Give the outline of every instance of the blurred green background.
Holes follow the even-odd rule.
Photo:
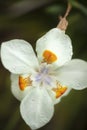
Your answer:
[[[58,16],[63,15],[67,7],[67,1],[65,0],[4,0],[0,0],[0,43],[1,43],[8,40],[17,38],[22,39],[24,39],[31,43],[34,48],[35,48],[35,41],[40,37],[46,32],[52,28],[56,27],[56,26],[59,21]],[[42,130],[87,130],[87,89],[80,91],[72,90],[69,94],[68,96],[64,97],[60,103],[55,106],[55,112],[54,116],[50,122],[46,125],[43,127],[39,129]],[[30,130],[30,129],[25,123],[22,119],[20,115],[19,108],[20,102],[14,98],[10,90],[10,73],[6,70],[4,68],[0,62],[0,130]],[[68,0],[70,1],[72,5],[72,9],[69,16],[68,17],[69,25],[66,32],[71,38],[72,39],[73,49],[74,53],[73,58],[79,58],[83,59],[87,61],[87,1],[85,0]]]

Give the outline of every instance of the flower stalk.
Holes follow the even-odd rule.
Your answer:
[[[57,28],[58,28],[64,31],[67,29],[68,23],[67,19],[65,18],[68,16],[71,9],[71,5],[72,4],[68,3],[68,6],[66,11],[64,17],[60,16],[60,21],[57,26]]]

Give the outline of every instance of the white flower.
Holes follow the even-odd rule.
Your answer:
[[[19,40],[17,39],[2,43],[1,48],[1,59],[4,66],[12,73],[11,76],[11,82],[12,80],[11,88],[12,92],[15,97],[21,101],[20,110],[22,116],[25,121],[31,128],[32,129],[37,129],[49,122],[53,115],[54,111],[54,104],[58,103],[63,96],[68,94],[72,87],[73,88],[79,90],[79,89],[83,89],[87,87],[87,63],[84,61],[77,59],[71,60],[72,56],[72,47],[70,38],[65,34],[65,32],[57,28],[55,28],[51,30],[37,41],[36,45],[37,59],[30,44],[27,42],[23,40]]]

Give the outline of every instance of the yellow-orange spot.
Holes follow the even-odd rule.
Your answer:
[[[46,63],[50,64],[56,61],[57,60],[57,56],[55,54],[48,50],[45,50],[43,54],[44,60],[44,62],[48,62]]]
[[[23,78],[25,77],[19,76],[19,86],[22,91],[28,86],[30,86],[32,82],[29,77]]]
[[[64,94],[67,89],[67,87],[63,86],[61,86],[60,84],[56,87],[58,88],[54,88],[52,89],[56,94],[56,98],[58,98]]]

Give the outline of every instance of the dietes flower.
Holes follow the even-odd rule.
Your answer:
[[[1,59],[4,66],[7,69],[11,72],[11,89],[13,94],[17,99],[21,101],[20,110],[22,117],[25,121],[31,128],[32,129],[37,129],[43,126],[47,123],[49,122],[53,115],[54,111],[54,104],[59,103],[60,99],[64,96],[68,94],[72,88],[78,90],[83,89],[87,87],[87,62],[83,61],[84,60],[75,59],[71,60],[72,56],[72,47],[70,38],[65,34],[65,32],[57,28],[54,28],[47,33],[36,42],[36,46],[37,58],[30,44],[26,41],[17,39],[2,43],[1,48]]]

